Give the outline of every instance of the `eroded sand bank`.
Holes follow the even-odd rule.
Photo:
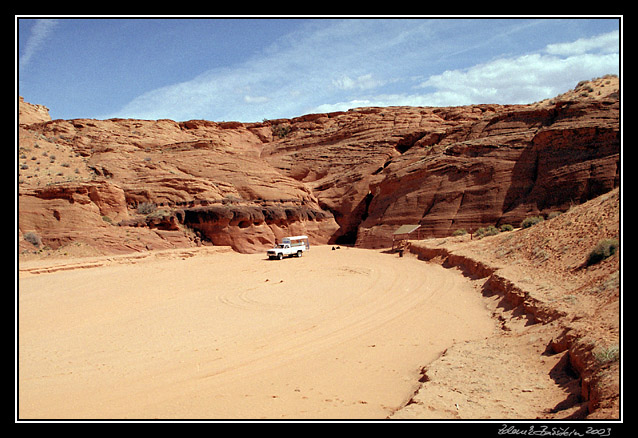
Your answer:
[[[241,255],[220,247],[150,253],[143,256],[21,264],[19,283],[18,378],[19,418],[118,419],[383,419],[407,402],[418,387],[419,370],[455,342],[485,338],[495,331],[495,324],[472,283],[455,270],[379,251],[319,246],[300,258],[270,261],[263,254]]]

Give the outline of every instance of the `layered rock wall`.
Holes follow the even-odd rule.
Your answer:
[[[366,219],[361,225],[357,243],[364,246],[387,246],[391,241],[391,232],[402,223],[421,224],[421,235],[441,237],[462,229],[471,232],[482,226],[511,224],[516,227],[528,216],[546,215],[554,211],[565,211],[572,205],[580,204],[618,186],[620,179],[620,138],[618,122],[618,103],[613,101],[598,102],[568,102],[552,108],[532,109],[515,108],[474,123],[461,135],[454,133],[450,136],[442,135],[438,143],[431,147],[414,147],[384,169],[385,178],[371,185],[372,198]]]
[[[310,234],[317,243],[348,243],[366,247],[389,247],[394,229],[403,224],[420,224],[422,237],[448,235],[459,229],[473,230],[487,225],[518,224],[527,216],[561,211],[620,186],[620,142],[618,77],[606,77],[592,81],[554,99],[530,105],[479,105],[443,108],[417,107],[360,108],[344,112],[306,115],[291,119],[267,120],[260,123],[115,119],[49,120],[38,107],[20,101],[19,150],[19,233],[38,233],[45,245],[54,246],[88,235],[113,235],[111,243],[126,230],[127,235],[155,230],[161,240],[144,246],[163,244],[189,245],[210,242],[245,252],[259,251],[288,234]],[[153,205],[153,214],[140,214],[140,206]]]

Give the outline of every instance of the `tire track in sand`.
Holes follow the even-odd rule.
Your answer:
[[[27,291],[20,305],[34,308],[23,321],[29,343],[21,345],[21,378],[25,383],[21,389],[21,413],[27,416],[83,418],[382,418],[408,400],[418,384],[419,370],[454,341],[485,336],[494,326],[478,295],[460,274],[407,257],[402,259],[378,251],[314,247],[305,257],[270,262],[260,255],[208,252],[187,257],[155,257],[133,265],[117,264],[77,272],[63,271],[26,277],[20,286]],[[61,285],[74,291],[74,305],[93,309],[80,326],[65,322],[65,336],[55,336],[56,320],[38,318],[47,308],[47,300],[65,295]],[[63,380],[37,366],[53,350],[64,351],[65,364],[50,357],[56,370],[68,371]],[[94,296],[108,311],[101,313],[81,297]],[[125,291],[111,287],[105,279],[118,276],[118,285],[128,285]],[[45,319],[50,327],[32,327]]]

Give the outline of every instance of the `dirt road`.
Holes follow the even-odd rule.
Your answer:
[[[135,256],[24,263],[20,265],[18,312],[19,419],[385,419],[412,397],[419,384],[419,370],[456,342],[484,339],[496,331],[495,323],[473,285],[457,271],[407,257],[370,250],[320,246],[301,257],[270,262],[263,254],[241,255],[220,247],[149,253]]]

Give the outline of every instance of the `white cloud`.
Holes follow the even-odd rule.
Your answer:
[[[27,66],[33,57],[44,45],[58,23],[58,20],[54,19],[38,19],[33,26],[30,34],[27,40],[22,54],[19,59],[19,65],[21,69]]]
[[[337,88],[343,90],[350,90],[355,89],[364,90],[373,88],[381,86],[384,84],[384,81],[372,78],[374,77],[370,72],[369,74],[361,75],[352,80],[348,75],[343,75],[338,78],[332,80],[332,84]]]
[[[602,53],[617,53],[619,50],[619,31],[615,31],[590,38],[577,39],[577,41],[566,43],[551,44],[547,46],[546,51],[551,54],[558,55],[578,55],[594,51]]]
[[[347,101],[334,103],[330,104],[322,104],[311,109],[308,113],[325,113],[341,111],[346,111],[352,108],[374,106],[378,106],[376,103],[370,100],[353,100]],[[385,99],[384,102],[388,102]]]
[[[534,54],[496,60],[488,63],[478,65],[466,70],[453,70],[432,76],[420,85],[436,89],[430,95],[434,105],[463,105],[473,103],[530,103],[557,95],[573,87],[581,80],[592,79],[609,73],[618,74],[619,64],[618,53],[593,54],[573,52],[578,54],[562,57],[551,54]],[[561,50],[567,50],[567,45]]]
[[[269,101],[269,98],[265,96],[253,96],[245,95],[244,98],[244,102],[251,104],[256,103],[264,103]]]
[[[440,74],[433,75],[418,85],[415,90],[432,90],[424,93],[383,94],[316,106],[312,112],[342,111],[359,106],[457,106],[484,103],[498,103],[503,104],[530,103],[555,96],[575,87],[580,80],[592,79],[606,74],[619,74],[619,54],[612,49],[618,48],[618,31],[587,39],[583,39],[570,43],[548,45],[543,52],[508,58],[501,58],[466,69],[448,70]]]
[[[230,68],[212,69],[192,79],[147,92],[133,99],[118,111],[101,117],[160,118],[171,118],[178,120],[197,118],[249,121],[261,120],[265,118],[295,117],[324,102],[329,102],[342,99],[345,94],[368,91],[385,84],[400,67],[394,60],[397,51],[393,49],[392,42],[380,32],[374,32],[378,23],[373,20],[318,20],[308,23],[296,32],[281,38],[276,43]],[[387,33],[399,28],[403,33],[409,21],[390,21],[382,23],[390,28]],[[422,22],[418,20],[411,24],[422,26]],[[393,63],[387,63],[386,58],[393,58]]]
[[[426,81],[422,83],[422,87],[434,88],[436,91],[431,94],[433,102],[438,105],[463,105],[473,103],[528,103],[537,99],[541,95],[545,95],[553,89],[565,85],[561,79],[569,69],[568,63],[558,58],[537,54],[523,56],[516,58],[495,60],[489,63],[477,65],[465,71],[455,70],[432,76]]]
[[[231,68],[213,69],[191,80],[147,92],[128,103],[115,117],[195,119],[254,121],[273,118],[292,117],[313,112],[339,111],[362,106],[451,106],[484,103],[529,103],[555,96],[572,88],[581,80],[619,72],[619,55],[613,48],[618,47],[619,33],[613,32],[569,43],[551,44],[539,51],[518,56],[502,57],[466,68],[453,69],[430,75],[429,64],[445,55],[437,41],[421,34],[429,23],[417,21],[409,29],[404,22],[382,22],[387,29],[376,29],[367,20],[350,22],[320,23],[282,39],[261,53]],[[427,78],[417,85],[414,77],[419,74]],[[397,29],[401,30],[400,38],[389,38]],[[355,43],[364,40],[366,44],[361,46]],[[398,43],[408,41],[405,47]]]

